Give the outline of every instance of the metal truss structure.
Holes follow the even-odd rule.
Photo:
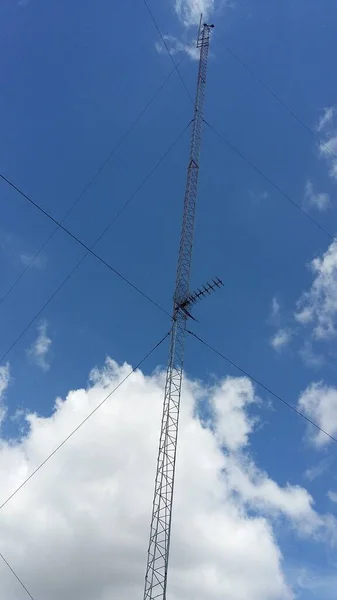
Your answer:
[[[200,48],[200,55],[190,150],[179,253],[174,298],[169,354],[157,465],[146,573],[145,580],[144,600],[165,600],[166,596],[174,483],[181,392],[187,319],[191,316],[187,308],[202,295],[202,291],[190,295],[189,287],[192,255],[200,154],[207,67],[211,30],[213,26],[200,23],[196,48]],[[220,286],[220,282],[213,281],[213,286]]]

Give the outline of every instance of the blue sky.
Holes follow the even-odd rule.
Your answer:
[[[337,433],[336,313],[337,253],[332,241],[205,126],[202,148],[192,287],[197,287],[216,275],[224,281],[223,289],[196,306],[194,330],[203,338],[295,406],[303,392],[301,410],[333,434]],[[0,159],[1,171],[59,221],[149,100],[172,71],[172,61],[161,49],[158,35],[142,0],[125,0],[121,3],[82,1],[3,0],[0,7],[0,60],[2,77]],[[230,5],[222,1],[209,2],[210,18],[216,23],[209,64],[205,118],[270,178],[334,236],[337,213],[335,158],[327,153],[325,143],[337,152],[337,86],[333,68],[337,45],[335,30],[337,7],[333,0],[317,1],[236,0]],[[90,255],[6,358],[11,373],[5,398],[7,417],[2,424],[4,440],[16,434],[22,422],[12,419],[19,409],[50,417],[56,397],[86,386],[91,368],[103,365],[106,356],[134,365],[169,328],[169,319]],[[171,308],[189,138],[187,131],[97,246],[97,252],[169,312]],[[191,103],[178,76],[174,73],[64,224],[89,246],[189,123],[192,113]],[[313,495],[317,512],[335,514],[337,505],[326,494],[337,490],[334,444],[314,441],[303,420],[256,388],[263,402],[251,410],[261,418],[248,451],[253,460],[280,485],[302,485]],[[1,353],[5,352],[85,252],[60,230],[0,307]],[[54,229],[53,224],[1,181],[0,266],[0,296],[4,295],[27,263]],[[331,600],[336,552],[326,541],[312,543],[278,521],[275,532],[284,560],[284,571],[299,600]],[[187,339],[186,370],[190,378],[206,382],[238,372],[194,340]],[[162,32],[190,45],[196,28],[186,27],[171,0],[149,2]],[[308,125],[312,135],[228,52],[228,48],[246,64]],[[182,77],[193,95],[197,63],[177,52]],[[146,362],[146,373],[166,364],[165,344]]]

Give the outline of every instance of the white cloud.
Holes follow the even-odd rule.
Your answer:
[[[131,600],[142,595],[164,381],[163,375],[157,372],[151,376],[145,376],[138,370],[128,380],[24,488],[3,509],[0,525],[1,550],[36,597],[54,600],[109,600],[113,597]],[[274,518],[279,516],[311,541],[324,526],[324,519],[313,510],[313,500],[306,490],[297,486],[280,486],[254,464],[246,449],[253,422],[246,411],[257,401],[252,384],[245,378],[227,378],[212,388],[185,379],[181,415],[168,593],[171,599],[202,600],[221,600],[225,597],[238,600],[290,600],[294,597],[285,579],[281,552],[275,540]],[[33,414],[28,415],[29,431],[18,443],[1,442],[0,451],[1,502],[129,372],[129,365],[119,366],[109,358],[103,370],[94,370],[90,388],[70,392],[64,401],[58,398],[53,415],[45,419]],[[17,583],[8,569],[1,565],[2,596],[8,600],[17,600]],[[211,422],[207,427],[198,413],[201,397],[210,403]]]
[[[270,318],[272,322],[277,323],[279,323],[280,313],[280,304],[276,296],[275,295],[272,299],[271,314]]]
[[[337,135],[333,135],[332,137],[327,137],[325,141],[320,143],[319,149],[322,157],[326,159],[330,165],[329,174],[333,179],[337,179],[337,158],[333,155],[337,155]]]
[[[175,12],[181,24],[187,29],[191,27],[199,26],[201,13],[203,16],[203,22],[210,22],[211,16],[216,8],[221,8],[225,6],[231,6],[230,0],[173,0],[173,4]],[[192,60],[199,60],[199,51],[196,47],[195,40],[195,33],[193,33],[193,40],[189,43],[186,42],[186,30],[182,40],[172,35],[167,35],[163,36],[167,46],[171,55],[175,55],[182,52],[187,54]],[[162,42],[154,44],[157,52],[162,53],[167,52],[167,49]]]
[[[337,504],[337,492],[335,492],[329,491],[328,494],[329,499],[333,502],[336,502]]]
[[[282,351],[290,342],[292,338],[294,333],[291,328],[281,326],[284,320],[281,316],[281,306],[278,299],[275,295],[272,299],[271,307],[271,311],[268,318],[267,322],[276,330],[270,339],[269,342],[273,349],[278,352]]]
[[[330,128],[333,122],[333,120],[336,114],[336,109],[333,107],[326,107],[323,112],[323,115],[320,117],[319,122],[317,126],[317,131],[320,132],[325,131]]]
[[[5,393],[10,381],[10,371],[9,362],[5,365],[1,365],[0,368],[0,426],[6,414],[6,408],[4,404],[4,397]]]
[[[230,457],[227,461],[227,475],[230,487],[239,495],[244,503],[250,508],[254,510],[260,509],[263,513],[272,516],[276,516],[280,514],[290,519],[294,526],[298,528],[299,532],[306,535],[312,535],[324,526],[324,520],[313,510],[313,500],[309,493],[303,487],[287,485],[282,488],[265,473],[256,467],[251,460],[242,458],[239,462],[236,458]]]
[[[229,451],[236,451],[247,445],[249,434],[253,431],[254,419],[250,418],[245,409],[251,404],[260,401],[255,395],[253,387],[250,381],[246,378],[227,378],[215,391],[212,400],[216,416],[216,428],[217,438],[220,444],[225,446]],[[226,397],[226,402],[223,401]]]
[[[306,593],[304,597],[302,594],[303,591],[309,591],[311,600],[335,600],[336,596],[337,580],[335,570],[330,571],[327,569],[324,573],[324,570],[320,571],[310,571],[309,569],[303,568],[297,576],[295,584],[297,589],[300,593],[298,598],[308,598]]]
[[[50,367],[47,358],[52,342],[51,338],[48,337],[47,332],[47,322],[43,320],[38,326],[38,335],[35,341],[27,351],[30,360],[44,371],[48,371]]]
[[[171,35],[164,35],[164,40],[165,40],[170,53],[173,56],[181,52],[185,53],[194,60],[199,60],[199,51],[196,47],[195,43],[189,44],[182,41]],[[164,55],[167,51],[162,42],[157,42],[155,45],[157,52]]]
[[[322,460],[318,463],[310,467],[305,471],[304,476],[307,479],[312,482],[313,481],[319,477],[320,477],[327,471],[329,467],[329,463],[327,459],[323,459],[325,460]]]
[[[337,112],[334,107],[329,107],[324,109],[324,112],[317,126],[317,130],[324,135],[319,145],[319,150],[321,157],[325,159],[329,166],[329,174],[333,179],[337,179],[337,157],[334,155],[337,155],[337,119],[336,121]]]
[[[312,181],[308,180],[305,187],[304,204],[307,208],[313,208],[311,207],[317,208],[320,212],[325,210],[331,205],[330,194],[322,192],[320,193],[315,192]]]
[[[275,350],[279,351],[289,344],[291,340],[292,334],[291,330],[287,329],[279,329],[276,333],[271,339],[270,341],[271,345]]]
[[[309,368],[314,368],[316,369],[322,367],[325,363],[325,357],[321,354],[315,353],[312,343],[308,340],[305,340],[302,347],[299,351],[299,354],[304,364]]]
[[[2,399],[5,392],[8,386],[10,379],[10,374],[9,363],[5,365],[0,366],[0,400]]]
[[[274,317],[279,315],[280,309],[280,305],[276,297],[273,297],[272,302],[272,316]]]
[[[333,387],[328,386],[321,382],[315,382],[310,385],[301,395],[298,402],[298,408],[315,423],[332,436],[337,436],[337,389]],[[317,447],[321,447],[331,441],[328,436],[316,429],[312,429],[311,434],[311,440]]]
[[[308,292],[303,293],[297,305],[297,311],[295,315],[296,320],[303,325],[313,323],[313,335],[318,339],[328,339],[336,336],[336,328],[335,324],[337,313],[337,242],[332,242],[327,251],[320,257],[315,258],[311,264],[311,269],[314,274],[314,280],[312,286]]]
[[[200,18],[200,14],[203,13],[203,19],[207,22],[213,12],[214,12],[216,3],[215,0],[174,0],[174,5],[175,11],[180,21],[187,27],[199,24]]]

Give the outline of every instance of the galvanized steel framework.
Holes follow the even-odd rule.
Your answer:
[[[154,495],[145,583],[144,600],[166,600],[166,593],[172,512],[172,508],[179,415],[186,329],[186,323],[189,313],[185,310],[189,305],[190,293],[189,286],[192,254],[200,152],[208,54],[212,25],[202,24],[199,29],[197,46],[200,50],[198,76],[187,178],[181,236],[178,260],[170,342],[169,359],[166,380]]]

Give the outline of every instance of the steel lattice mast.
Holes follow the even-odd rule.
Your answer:
[[[200,153],[207,66],[211,30],[214,26],[200,23],[197,44],[200,54],[197,85],[187,178],[182,226],[176,278],[168,367],[167,371],[155,485],[147,566],[145,580],[144,600],[166,600],[167,575],[169,554],[176,453],[185,341],[187,319],[189,315],[190,292],[189,287],[192,253]]]

